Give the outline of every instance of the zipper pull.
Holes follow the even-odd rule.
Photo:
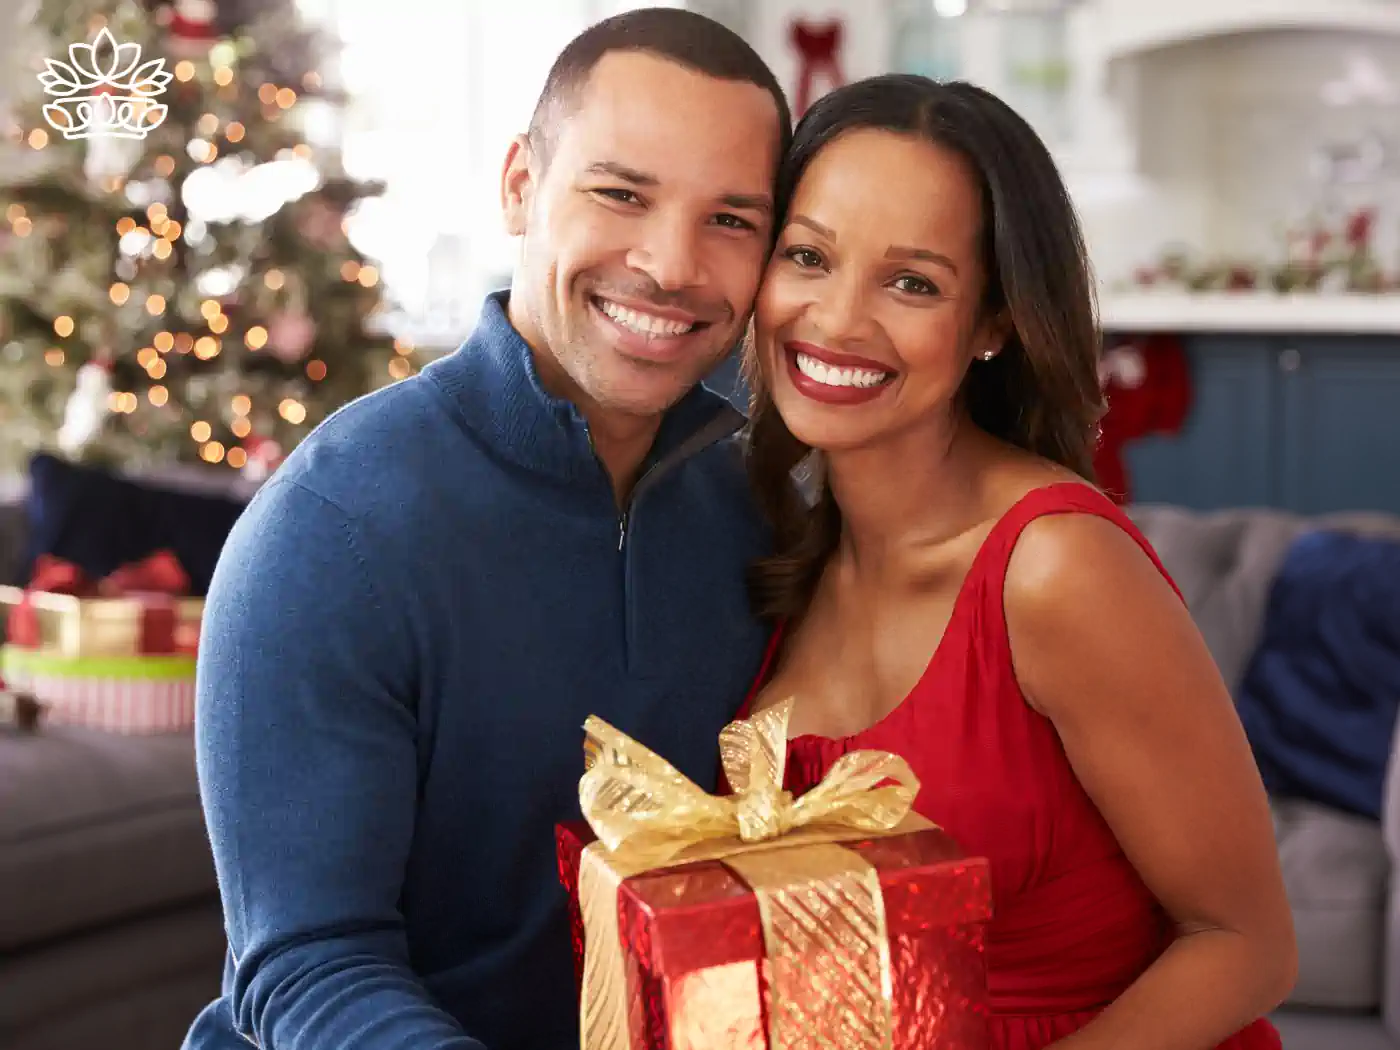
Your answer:
[[[619,532],[618,551],[623,551],[626,533],[627,517],[625,513],[619,517]]]

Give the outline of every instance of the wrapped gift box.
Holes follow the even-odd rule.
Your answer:
[[[97,581],[90,580],[73,564],[47,555],[40,558],[28,588],[0,587],[0,603],[9,607],[5,628],[6,643],[0,651],[0,672],[9,686],[30,692],[46,706],[46,721],[130,733],[168,732],[187,729],[193,724],[195,659],[204,600],[185,596],[189,578],[171,553],[163,551]]]
[[[133,734],[185,731],[193,727],[195,698],[195,658],[190,654],[72,657],[7,645],[0,650],[0,675],[9,687],[26,691],[46,705],[45,723],[77,725],[114,732]]]
[[[618,896],[618,920],[640,1029],[633,1045],[650,1050],[710,1050],[715,1047],[766,1050],[771,982],[757,899],[743,879],[722,861],[709,861],[637,875],[623,881]],[[990,913],[990,888],[986,860],[965,857],[950,837],[937,828],[842,844],[879,871],[891,961],[893,1049],[983,1050],[987,1040],[984,928]],[[585,933],[576,890],[581,851],[595,837],[586,823],[562,825],[557,833],[561,879],[570,895],[577,969],[583,979]],[[851,1000],[839,994],[823,1000],[807,997],[802,1005],[814,1029],[831,1032],[864,1018],[851,1017]],[[827,962],[817,956],[808,961],[815,973]],[[831,1045],[864,1045],[837,1040]]]
[[[586,822],[559,825],[556,836],[560,878],[571,900],[584,1050],[797,1050],[823,1044],[850,1050],[984,1050],[988,1040],[984,932],[992,907],[986,859],[967,857],[947,834],[907,812],[918,786],[904,762],[874,751],[847,755],[805,802],[778,791],[787,712],[783,708],[763,726],[735,722],[721,739],[727,775],[737,794],[724,798],[706,795],[664,762],[606,725],[590,718],[589,769],[579,790]],[[732,746],[745,729],[764,746]]]
[[[147,653],[193,652],[197,648],[198,634],[204,604],[203,599],[175,597],[157,594],[116,598],[90,598],[50,592],[28,591],[12,587],[0,587],[0,603],[10,607],[7,634],[11,645],[42,650],[70,657],[116,656]]]
[[[9,607],[5,634],[9,645],[46,652],[68,658],[194,653],[205,601],[183,595],[189,579],[171,553],[162,551],[139,563],[123,567],[101,581],[90,581],[72,564],[46,555],[40,558],[28,588],[0,587],[0,603]]]

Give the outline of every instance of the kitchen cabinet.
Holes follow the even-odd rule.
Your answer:
[[[1243,506],[1271,506],[1309,514],[1351,510],[1377,510],[1400,514],[1400,335],[1195,333],[1183,337],[1192,375],[1193,406],[1180,434],[1150,437],[1127,446],[1125,454],[1136,501],[1170,503],[1201,510]]]

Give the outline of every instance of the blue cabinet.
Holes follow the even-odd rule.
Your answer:
[[[1130,445],[1125,452],[1136,501],[1172,503],[1196,509],[1267,505],[1311,514],[1350,510],[1380,510],[1400,514],[1400,336],[1314,336],[1205,334],[1186,337],[1194,394],[1193,407],[1181,434],[1148,438]]]

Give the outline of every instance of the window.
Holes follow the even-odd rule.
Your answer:
[[[350,175],[386,181],[385,196],[364,203],[350,222],[351,238],[359,249],[379,260],[386,289],[404,308],[407,336],[422,345],[453,346],[471,328],[483,293],[508,281],[516,245],[504,232],[499,207],[499,174],[511,136],[523,132],[551,64],[568,41],[594,20],[645,4],[572,0],[515,0],[451,5],[431,0],[300,0],[302,11],[341,39],[338,72],[352,103],[331,134],[339,143]]]

